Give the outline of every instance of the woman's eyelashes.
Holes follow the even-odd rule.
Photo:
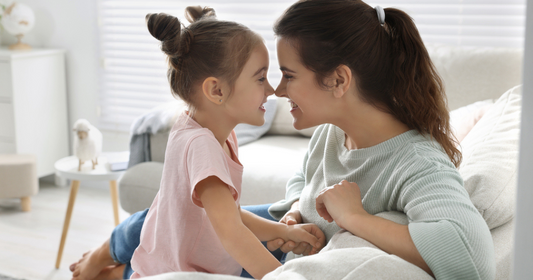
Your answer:
[[[286,74],[285,75],[284,73],[283,77],[288,80],[292,79],[294,77]]]

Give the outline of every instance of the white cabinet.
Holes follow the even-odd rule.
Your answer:
[[[69,134],[67,112],[65,62],[63,50],[35,49],[28,51],[11,51],[0,47],[0,154],[16,153],[21,154],[34,154],[37,158],[37,171],[39,177],[54,174],[54,161],[69,155]]]

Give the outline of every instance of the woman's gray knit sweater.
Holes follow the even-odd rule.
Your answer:
[[[371,214],[387,211],[400,211],[407,215],[409,222],[408,228],[412,239],[419,252],[434,274],[437,279],[493,279],[495,275],[494,249],[489,229],[484,220],[471,201],[463,185],[463,181],[459,173],[439,144],[414,130],[409,131],[369,148],[349,150],[345,147],[345,133],[336,126],[325,124],[316,129],[311,141],[301,169],[287,183],[286,199],[273,204],[269,209],[271,215],[279,219],[287,212],[294,201],[300,200],[300,209],[304,223],[316,223],[326,235],[327,241],[340,229],[335,222],[329,223],[320,217],[316,211],[315,200],[321,190],[345,180],[357,183],[360,188],[363,206],[366,211]]]

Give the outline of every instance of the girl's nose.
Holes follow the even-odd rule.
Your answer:
[[[270,85],[271,84],[267,82],[267,86],[265,90],[266,96],[269,96],[275,93],[274,88]]]

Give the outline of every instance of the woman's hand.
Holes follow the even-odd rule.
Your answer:
[[[318,226],[314,224],[298,224],[287,226],[287,237],[288,239],[301,244],[312,244],[307,246],[311,248],[307,255],[312,255],[318,253],[325,244],[325,236]]]
[[[344,180],[337,184],[322,190],[316,199],[316,210],[320,216],[329,222],[335,221],[340,228],[347,229],[342,225],[347,225],[347,222],[358,215],[369,215],[364,209],[362,205],[362,201],[359,188],[357,184]]]

